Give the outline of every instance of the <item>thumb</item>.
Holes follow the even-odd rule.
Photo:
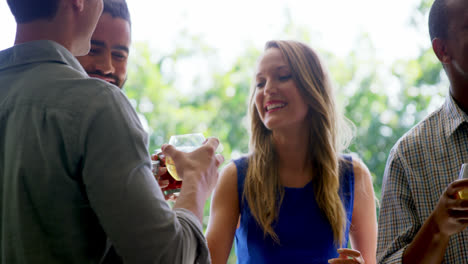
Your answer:
[[[211,137],[207,139],[205,145],[209,145],[210,146],[215,150],[216,150],[219,144],[219,140],[217,138]]]
[[[173,158],[174,158],[175,155],[177,151],[175,147],[169,144],[163,144],[161,147],[162,152],[166,157],[169,156]]]

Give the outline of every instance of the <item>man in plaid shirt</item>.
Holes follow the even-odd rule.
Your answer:
[[[379,234],[377,256],[379,263],[468,263],[468,200],[459,199],[458,191],[468,188],[468,180],[457,180],[461,165],[468,162],[468,0],[435,0],[429,15],[429,28],[433,50],[440,61],[450,81],[450,92],[444,105],[416,126],[397,142],[390,154],[385,171],[382,196],[382,205],[379,221]]]

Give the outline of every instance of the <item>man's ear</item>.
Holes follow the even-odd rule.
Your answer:
[[[448,51],[447,46],[445,41],[439,38],[435,38],[434,40],[433,38],[432,45],[433,49],[437,57],[441,62],[443,64],[449,64],[451,61],[451,57],[448,53]]]
[[[84,1],[86,0],[70,0],[72,3],[73,8],[77,11],[82,12],[84,8]]]

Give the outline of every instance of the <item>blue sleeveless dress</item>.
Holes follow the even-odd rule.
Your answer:
[[[241,221],[235,235],[237,263],[242,264],[261,264],[265,263],[272,264],[284,264],[319,263],[327,264],[329,259],[339,256],[333,241],[333,232],[325,216],[321,213],[315,200],[313,187],[311,181],[304,188],[291,188],[285,187],[285,192],[278,219],[275,225],[274,229],[280,240],[280,245],[273,241],[269,235],[265,237],[263,231],[253,217],[247,204],[242,199],[243,187],[249,159],[245,157],[234,161],[237,168],[239,205],[241,214]],[[345,234],[345,240],[342,247],[347,248],[354,198],[354,175],[352,163],[350,162],[342,165],[340,184],[340,193],[345,209],[347,217],[347,222]],[[346,160],[351,161],[351,157],[344,156]]]

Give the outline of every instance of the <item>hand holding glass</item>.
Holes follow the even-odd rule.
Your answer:
[[[190,152],[203,145],[205,141],[205,137],[200,133],[191,134],[177,135],[171,136],[171,137],[168,143],[174,146],[178,150],[184,152]],[[171,176],[178,181],[182,180],[177,173],[177,171],[173,161],[171,157],[166,157],[166,163],[167,169]],[[218,153],[222,151],[222,146],[220,142],[216,151]]]
[[[462,164],[462,165],[459,175],[458,179],[467,179],[468,177],[468,163],[464,163],[466,164]],[[468,200],[468,189],[466,188],[458,192],[459,197],[464,200]]]

